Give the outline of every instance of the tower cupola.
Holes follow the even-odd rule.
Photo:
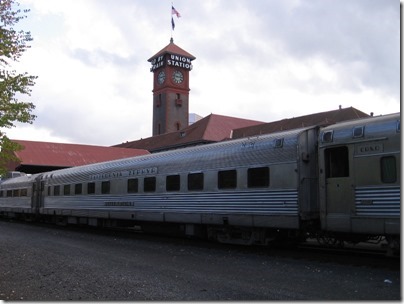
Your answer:
[[[172,37],[169,44],[149,59],[148,60],[151,64],[150,70],[153,74],[153,136],[171,132],[178,131],[188,126],[189,118],[189,73],[192,69],[192,61],[196,58],[175,44]]]

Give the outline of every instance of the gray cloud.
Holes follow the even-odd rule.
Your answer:
[[[339,105],[356,107],[364,112],[378,111],[370,103],[386,99],[390,104],[389,109],[399,108],[400,92],[400,18],[399,3],[395,0],[213,0],[201,1],[175,0],[174,5],[182,15],[178,20],[175,16],[176,30],[171,32],[171,3],[159,0],[138,1],[134,0],[102,0],[83,2],[88,11],[75,11],[75,6],[68,2],[55,2],[50,13],[48,4],[39,0],[23,0],[29,2],[36,8],[25,22],[32,22],[34,41],[38,35],[39,48],[34,47],[26,54],[33,54],[31,61],[37,69],[38,83],[33,92],[33,99],[38,100],[37,111],[38,118],[33,127],[43,127],[73,142],[108,144],[150,136],[151,121],[152,77],[147,59],[168,44],[172,33],[176,44],[196,56],[191,82],[190,109],[202,115],[214,113],[267,121],[329,109]],[[322,102],[325,97],[328,103]]]
[[[132,56],[126,58],[126,57],[121,56],[116,53],[110,52],[100,49],[89,51],[84,49],[75,49],[70,52],[72,57],[80,61],[89,66],[94,67],[98,67],[102,65],[109,64],[115,65],[118,68],[123,68],[128,66],[132,66],[141,60],[144,60],[144,58],[140,58],[136,54],[132,54]]]
[[[277,1],[259,2],[257,14],[265,24],[266,32],[260,34],[269,39],[274,39],[282,44],[286,54],[302,59],[319,56],[346,73],[346,77],[355,77],[363,85],[381,89],[398,98],[399,78],[399,30],[400,26],[399,5],[395,0],[382,1],[346,0],[313,0],[311,1],[299,1],[296,6],[290,7],[291,2]],[[359,70],[355,68],[360,63],[364,68]],[[268,16],[262,13],[269,12]]]

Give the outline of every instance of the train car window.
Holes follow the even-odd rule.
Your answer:
[[[82,194],[82,184],[75,184],[75,195],[79,195]]]
[[[4,191],[2,189],[0,192],[0,197],[3,197],[4,195]]]
[[[180,189],[180,175],[171,175],[166,177],[166,190],[169,191],[179,191]]]
[[[47,195],[50,196],[51,194],[51,188],[49,185],[48,188]]]
[[[236,188],[237,184],[237,171],[235,170],[227,170],[223,171],[219,171],[218,174],[218,188],[221,189],[229,189]]]
[[[70,195],[70,185],[64,185],[63,194],[66,195]]]
[[[203,190],[204,186],[204,174],[202,173],[192,173],[188,174],[188,190],[192,191]]]
[[[12,190],[7,190],[6,195],[8,197],[12,197]]]
[[[325,150],[325,164],[326,178],[347,177],[349,176],[349,163],[348,148],[344,146],[342,147],[330,148]]]
[[[274,147],[277,148],[281,148],[283,147],[284,139],[285,138],[277,138],[279,139],[275,139],[273,143]]]
[[[138,191],[138,179],[128,179],[127,184],[127,192],[130,193],[137,193]]]
[[[19,189],[14,189],[13,192],[13,197],[19,197],[20,195]]]
[[[28,191],[25,187],[25,189],[21,189],[21,194],[19,195],[23,196],[27,196],[28,195]]]
[[[258,168],[252,168],[248,169],[248,175],[247,173],[248,183],[247,181],[248,188],[261,187],[268,187],[269,185],[270,178],[269,172],[269,168],[267,167],[260,167]]]
[[[364,126],[356,126],[358,127],[354,127],[353,132],[353,138],[359,138],[364,136]]]
[[[58,185],[56,186],[54,186],[54,196],[59,196],[60,194],[60,186]]]
[[[101,193],[104,194],[109,194],[110,192],[110,181],[102,181],[101,184]]]
[[[95,183],[93,182],[89,182],[91,183],[87,183],[87,194],[95,194]]]
[[[154,177],[145,177],[144,180],[144,192],[152,192],[156,191],[156,178]]]
[[[322,134],[322,142],[325,143],[332,142],[333,140],[333,131],[331,130],[332,131],[327,131]]]
[[[396,162],[396,158],[393,156],[389,156],[385,157],[381,157],[381,179],[383,183],[394,183],[397,181]]]

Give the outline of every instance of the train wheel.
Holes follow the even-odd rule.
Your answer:
[[[387,251],[386,255],[388,256],[392,256],[392,257],[401,255],[400,254],[400,237],[396,236],[386,236],[387,246]]]
[[[330,247],[340,247],[340,248],[344,247],[344,241],[338,239],[328,234],[320,234],[316,236],[317,241],[320,245]]]

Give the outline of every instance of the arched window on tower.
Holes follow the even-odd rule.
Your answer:
[[[177,107],[181,107],[182,105],[182,101],[180,93],[176,93],[176,96],[175,103]]]
[[[162,102],[162,94],[159,94],[157,99],[156,102],[156,107],[160,107]]]
[[[175,127],[176,125],[176,130],[179,131],[181,126],[180,123],[181,122],[176,122]]]

